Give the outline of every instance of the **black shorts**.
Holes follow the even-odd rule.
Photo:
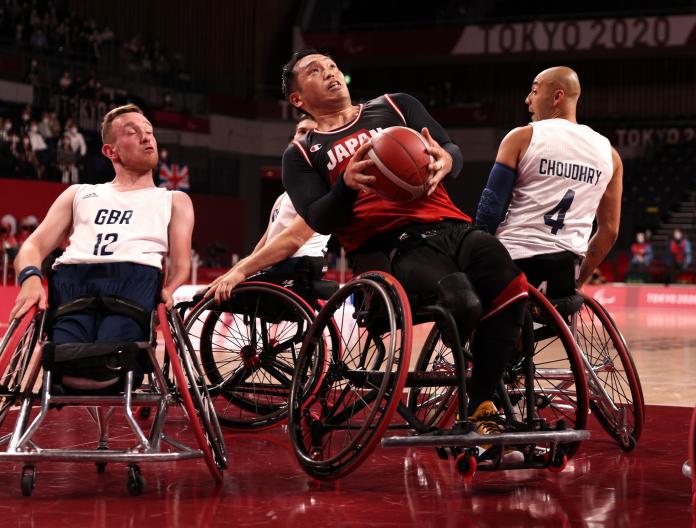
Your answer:
[[[577,270],[580,262],[580,256],[568,251],[539,255],[514,261],[517,266],[524,272],[529,283],[538,288],[542,286],[542,291],[548,298],[555,299],[575,294]]]
[[[465,272],[481,300],[485,311],[495,308],[498,303],[509,299],[501,299],[501,294],[508,289],[511,298],[520,293],[510,290],[510,286],[521,273],[512,261],[506,249],[497,239],[486,232],[467,223],[455,221],[446,221],[436,224],[412,226],[403,230],[391,248],[383,247],[383,254],[388,255],[391,263],[391,272],[404,287],[408,294],[419,304],[429,304],[437,301],[437,284],[443,277],[456,272]]]
[[[288,259],[280,263],[265,269],[254,275],[250,276],[247,280],[252,281],[256,281],[269,282],[287,287],[305,299],[311,299],[316,296],[313,287],[313,282],[321,280],[326,268],[326,259],[323,257],[318,257],[303,256]]]

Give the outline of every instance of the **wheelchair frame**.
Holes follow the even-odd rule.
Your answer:
[[[298,461],[308,474],[320,480],[332,480],[346,475],[358,467],[380,440],[383,446],[433,446],[445,458],[449,449],[461,472],[471,476],[483,459],[479,458],[476,446],[483,444],[501,446],[493,449],[492,463],[480,468],[488,470],[542,467],[562,468],[581,440],[590,437],[586,430],[567,430],[562,420],[556,421],[557,429],[553,429],[535,414],[537,395],[533,389],[534,365],[528,360],[518,374],[526,377],[526,388],[517,395],[526,401],[527,414],[516,424],[519,430],[490,436],[474,433],[474,425],[466,420],[467,397],[464,388],[467,378],[467,363],[471,360],[461,345],[452,315],[438,306],[424,307],[423,311],[448,325],[454,351],[453,372],[407,372],[410,357],[412,320],[409,302],[403,289],[393,277],[383,272],[369,272],[356,277],[326,302],[309,331],[298,360],[295,379],[312,376],[311,370],[322,343],[325,328],[334,318],[333,310],[340,310],[342,323],[353,318],[349,336],[342,330],[340,351],[332,350],[332,357],[316,392],[306,399],[298,382],[293,384],[290,396],[289,430]],[[431,387],[456,387],[463,397],[457,399],[458,418],[451,429],[445,430],[420,420],[412,410],[401,401],[404,387],[417,388]],[[547,312],[555,318],[573,368],[570,376],[577,400],[577,426],[581,429],[586,418],[587,401],[586,384],[575,341],[553,307],[543,298]],[[503,461],[504,446],[523,446],[526,451],[524,463],[510,464]],[[409,430],[417,435],[380,438],[388,427]],[[505,391],[499,390],[509,422],[515,414]],[[390,423],[392,415],[397,410],[407,425]],[[353,298],[355,310],[353,314],[345,314],[348,298]],[[333,432],[338,432],[348,439],[333,441]],[[536,448],[543,443],[543,451]]]
[[[589,404],[599,423],[624,451],[629,452],[634,449],[641,432],[644,419],[644,398],[636,368],[625,341],[613,320],[604,307],[594,299],[580,293],[574,296],[549,302],[555,306],[582,301],[577,311],[562,309],[559,313],[569,325],[573,338],[578,344],[588,383]],[[447,424],[453,417],[453,406],[447,399],[456,396],[456,389],[450,389],[449,394],[441,395],[440,409],[443,413],[432,416],[441,427]],[[438,346],[439,334],[435,328],[428,337],[422,355],[427,356],[426,350],[435,350]],[[530,290],[530,303],[539,302],[543,296],[536,290]],[[440,349],[441,369],[453,360]],[[427,357],[422,357],[416,365],[416,370],[426,370]]]
[[[168,311],[161,303],[152,315],[150,343],[137,343],[148,355],[153,371],[149,375],[149,383],[134,393],[132,370],[126,374],[123,393],[115,396],[89,395],[55,395],[51,393],[51,372],[43,370],[43,390],[37,394],[33,390],[42,369],[41,360],[32,359],[36,345],[42,336],[45,314],[34,307],[18,321],[13,322],[2,344],[0,356],[0,402],[3,419],[8,417],[11,406],[20,405],[12,431],[0,436],[0,446],[6,446],[0,454],[0,461],[20,461],[24,463],[21,480],[22,494],[31,496],[36,480],[35,463],[42,461],[60,461],[65,462],[86,461],[95,463],[100,474],[110,462],[127,463],[128,491],[135,496],[142,493],[146,485],[138,464],[142,462],[171,461],[203,457],[214,480],[220,484],[227,464],[226,448],[196,357],[177,313]],[[86,406],[98,429],[99,437],[97,450],[42,448],[35,434],[52,408],[66,406]],[[189,446],[164,433],[169,407],[181,404],[190,422],[198,447]],[[122,407],[127,424],[135,437],[135,443],[126,449],[112,449],[108,447],[109,420],[117,407]],[[165,355],[173,376],[170,380],[156,361],[156,322],[163,334]],[[147,435],[135,417],[134,410],[155,407],[156,412]],[[38,414],[31,420],[36,400],[40,400]]]

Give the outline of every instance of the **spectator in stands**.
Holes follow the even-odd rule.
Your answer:
[[[16,220],[14,216],[9,214],[5,214],[0,221],[0,252],[4,262],[4,256],[7,255],[11,263],[18,250],[18,243],[15,236],[16,230]]]
[[[61,179],[62,183],[66,184],[70,183],[75,184],[79,182],[79,174],[77,166],[77,153],[72,149],[70,136],[66,134],[62,138],[60,145],[58,149],[56,159],[59,170],[61,174]]]
[[[691,243],[688,239],[684,237],[680,228],[675,228],[671,237],[667,242],[666,261],[668,267],[670,270],[669,282],[673,282],[678,274],[690,267],[692,259]]]
[[[13,133],[12,128],[13,130],[13,121],[9,118],[5,118],[2,123],[2,128],[0,131],[0,142],[8,143],[12,142]]]
[[[41,121],[38,124],[38,131],[44,140],[48,140],[57,137],[51,125],[51,118],[49,112],[43,112]]]
[[[57,116],[57,112],[54,111],[50,113],[49,124],[50,128],[52,132],[52,136],[50,136],[54,138],[58,138],[61,136],[62,126]]]
[[[37,228],[39,223],[37,217],[33,215],[29,215],[22,218],[16,238],[17,240],[17,244],[20,248],[24,242]]]
[[[17,132],[21,136],[28,134],[31,122],[31,118],[32,110],[31,105],[26,105],[22,112],[20,121],[19,123]]]
[[[645,272],[653,259],[653,251],[652,244],[646,240],[645,232],[640,231],[636,233],[636,240],[631,246],[631,257],[629,265],[629,271],[634,272]]]
[[[40,179],[43,173],[43,168],[47,163],[48,148],[44,139],[39,130],[39,126],[36,121],[32,121],[30,125],[28,134],[31,144],[32,149],[36,156],[38,163],[36,167],[38,176]]]
[[[20,138],[12,141],[12,153],[15,159],[15,173],[17,177],[24,179],[31,179],[36,178],[37,175],[36,170],[37,160],[32,148],[30,139],[28,135],[24,135]]]
[[[72,149],[78,156],[78,160],[86,155],[87,151],[86,143],[84,137],[78,128],[77,124],[74,119],[70,118],[66,124],[66,134],[70,140],[70,145]]]

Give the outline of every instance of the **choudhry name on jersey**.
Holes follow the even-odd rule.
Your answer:
[[[539,174],[562,177],[590,184],[597,185],[604,171],[588,166],[574,163],[551,159],[541,158],[539,161]]]

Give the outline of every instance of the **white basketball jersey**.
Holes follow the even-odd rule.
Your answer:
[[[283,193],[278,198],[273,206],[270,218],[270,226],[266,243],[267,244],[276,236],[294,221],[298,215],[287,193]],[[291,256],[292,258],[305,256],[316,257],[323,257],[326,251],[326,246],[330,237],[329,235],[323,235],[315,233],[310,239]]]
[[[513,259],[517,259],[567,250],[581,256],[585,255],[598,205],[613,174],[612,152],[609,140],[585,125],[579,125],[564,119],[549,119],[532,123],[533,131],[529,146],[518,167],[518,173],[506,217],[496,232],[496,236],[509,251]]]
[[[172,201],[172,193],[163,188],[154,187],[124,192],[115,191],[110,183],[94,185],[80,185],[75,195],[73,203],[73,228],[66,251],[56,261],[55,266],[62,264],[81,264],[115,262],[132,262],[162,268],[164,255],[168,252],[168,227],[171,215]]]

